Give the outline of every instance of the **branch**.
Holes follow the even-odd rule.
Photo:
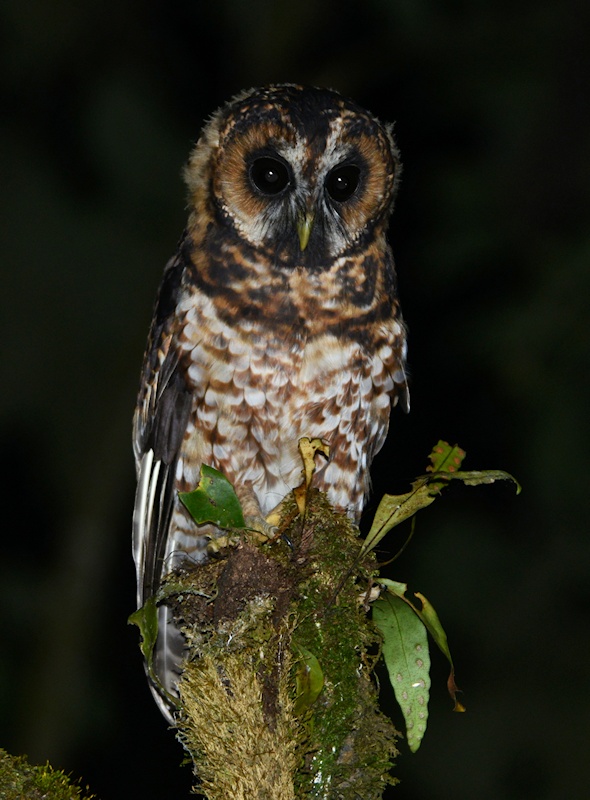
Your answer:
[[[286,501],[282,518],[290,521],[277,539],[256,547],[244,536],[237,545],[231,545],[210,564],[176,572],[169,578],[177,602],[168,602],[189,643],[189,656],[179,684],[181,707],[178,716],[178,737],[192,758],[199,791],[211,800],[268,797],[279,800],[307,797],[380,798],[386,785],[395,781],[388,774],[397,751],[394,743],[398,734],[389,719],[379,710],[372,670],[381,640],[367,616],[362,599],[369,592],[376,569],[372,553],[358,562],[359,545],[358,530],[347,518],[333,511],[322,494],[311,489],[303,516],[299,513],[294,499]]]

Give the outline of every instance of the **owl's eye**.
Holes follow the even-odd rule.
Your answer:
[[[264,195],[276,195],[283,191],[290,183],[290,173],[285,163],[277,159],[270,157],[259,157],[254,160],[250,166],[249,175],[254,186]]]
[[[330,171],[327,177],[325,185],[328,193],[333,200],[339,202],[344,202],[350,198],[355,192],[358,186],[360,177],[360,171],[359,167],[350,164],[337,167]]]

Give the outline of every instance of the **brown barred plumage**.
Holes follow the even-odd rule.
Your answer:
[[[240,94],[211,117],[194,149],[185,172],[189,193],[189,222],[176,254],[166,267],[150,332],[134,424],[134,443],[138,480],[134,527],[134,553],[137,569],[139,606],[157,591],[164,573],[184,559],[205,560],[208,536],[190,520],[176,493],[195,488],[202,463],[220,469],[233,483],[247,515],[261,521],[302,478],[298,442],[301,436],[320,437],[331,446],[330,459],[315,472],[314,485],[326,492],[332,504],[358,521],[369,485],[369,466],[386,437],[391,402],[408,406],[405,361],[405,333],[396,292],[393,259],[385,235],[401,167],[390,129],[352,102],[331,91],[280,84]],[[183,641],[162,606],[154,667],[164,687],[173,692]],[[165,715],[171,720],[170,710],[155,687],[151,687]]]

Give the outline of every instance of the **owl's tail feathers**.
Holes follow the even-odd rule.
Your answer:
[[[169,465],[155,458],[153,450],[149,449],[143,455],[138,465],[138,479],[133,520],[133,552],[137,575],[137,606],[141,609],[160,587],[161,575],[168,545],[168,533],[173,497],[171,486],[173,475]],[[151,664],[145,664],[150,688],[159,707],[168,722],[174,726],[174,699],[177,694],[176,685],[181,671],[180,665],[186,654],[185,638],[173,622],[170,610],[165,604],[160,604],[157,611],[158,633],[152,654]]]
[[[186,643],[184,637],[172,620],[171,612],[164,604],[158,608],[158,635],[153,653],[152,673],[158,681],[156,683],[150,675],[147,664],[145,665],[150,688],[157,704],[168,723],[172,726],[176,725],[173,714],[174,708],[173,699],[178,696],[177,683],[181,673],[180,665],[186,655]]]

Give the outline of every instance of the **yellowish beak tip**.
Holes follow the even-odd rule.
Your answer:
[[[307,247],[313,225],[313,215],[308,213],[301,217],[297,227],[301,251],[303,252]]]

